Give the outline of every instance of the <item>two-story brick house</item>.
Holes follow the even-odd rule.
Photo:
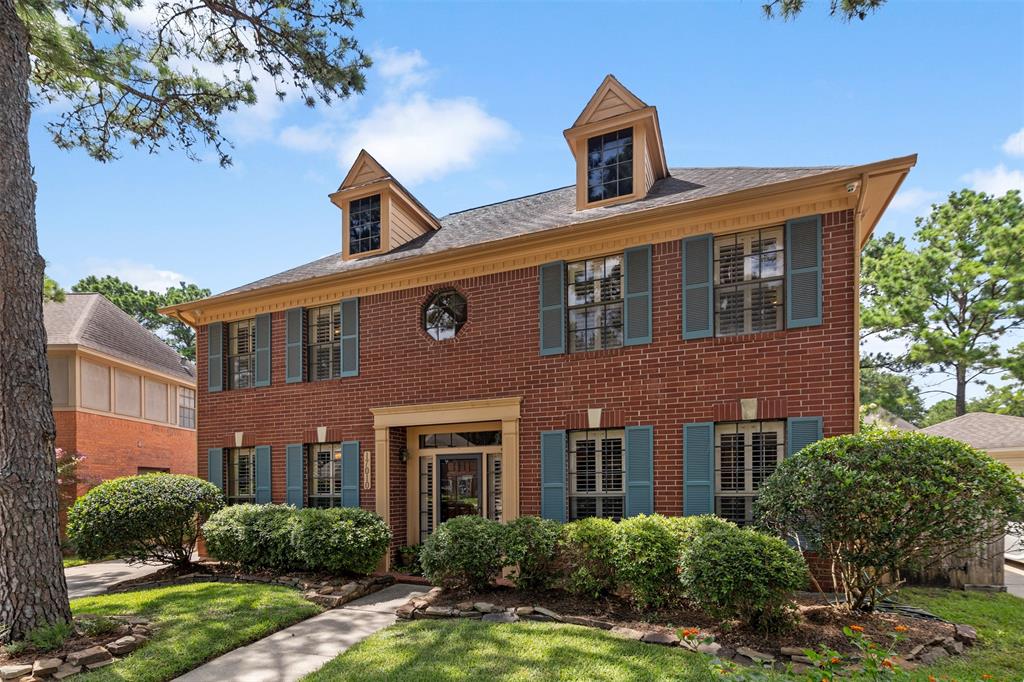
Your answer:
[[[198,329],[199,474],[223,486],[230,501],[287,502],[297,505],[357,505],[378,511],[394,529],[396,545],[418,543],[446,518],[470,512],[504,520],[531,513],[561,520],[597,516],[716,513],[741,521],[748,519],[760,483],[783,456],[822,436],[853,431],[857,424],[859,251],[916,159],[911,156],[857,166],[777,168],[669,168],[656,111],[608,76],[565,135],[576,164],[576,184],[437,218],[365,151],[330,200],[342,211],[342,252],[206,299],[167,310]]]

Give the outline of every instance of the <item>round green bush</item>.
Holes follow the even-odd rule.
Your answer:
[[[613,556],[616,543],[617,525],[609,519],[595,518],[587,518],[565,524],[562,528],[562,534],[559,544],[559,558],[564,570],[564,586],[570,592],[583,597],[596,598],[605,593],[614,591],[616,586]]]
[[[679,562],[680,569],[679,578],[684,595],[697,606],[712,615],[722,618],[738,618],[748,625],[763,630],[773,630],[785,625],[791,610],[793,592],[807,586],[808,570],[802,554],[777,537],[749,529],[728,525],[706,524],[682,550]]]
[[[783,461],[764,484],[755,510],[761,525],[778,534],[808,543],[832,564],[851,607],[870,610],[876,601],[899,588],[902,569],[921,570],[934,565],[947,556],[1019,530],[1024,517],[1024,483],[1005,465],[959,441],[920,433],[873,429],[862,433],[823,439]]]
[[[467,587],[477,590],[486,589],[492,580],[497,577],[504,565],[503,554],[505,527],[499,523],[476,515],[467,515],[453,518],[443,523],[427,538],[421,550],[420,559],[425,576],[435,584],[453,588]]]
[[[677,572],[681,546],[680,523],[659,515],[639,515],[622,520],[618,525],[613,553],[613,563],[618,584],[626,589],[633,604],[640,609],[659,607],[671,603],[680,597],[680,589]]]
[[[68,512],[67,535],[83,559],[95,559],[113,556],[132,562],[169,563],[185,567],[190,563],[200,525],[211,515],[223,507],[224,501],[220,490],[212,484],[192,476],[159,473],[118,478],[101,483],[76,501]]]
[[[391,531],[381,517],[373,512],[356,508],[333,508],[329,509],[304,509],[296,512],[292,530],[292,541],[297,561],[308,570],[362,574],[369,574],[374,570],[390,547]]]
[[[552,585],[558,574],[557,549],[562,527],[557,521],[531,516],[522,516],[506,524],[504,551],[506,564],[515,568],[510,577],[517,587],[528,589],[546,589]]]
[[[260,504],[242,504],[226,507],[212,515],[202,528],[207,551],[211,557],[249,569],[286,571],[298,565],[292,541],[293,527],[296,521],[296,508],[286,505]]]

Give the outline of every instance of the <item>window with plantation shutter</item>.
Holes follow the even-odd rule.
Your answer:
[[[247,388],[255,386],[256,372],[255,362],[256,346],[256,319],[249,319],[230,323],[228,327],[228,350],[227,357],[229,388],[234,389]]]
[[[714,270],[715,330],[717,337],[783,329],[783,289],[784,273],[783,228],[767,228],[717,237],[714,241]]]
[[[715,514],[744,526],[752,520],[753,505],[765,480],[772,474],[785,455],[786,423],[782,421],[740,421],[715,423]]]
[[[340,304],[307,309],[306,313],[307,327],[307,355],[308,361],[307,376],[310,381],[316,381],[341,377],[341,315]]]

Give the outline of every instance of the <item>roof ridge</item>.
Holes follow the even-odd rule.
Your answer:
[[[101,294],[94,292],[75,292],[73,293],[88,294],[91,296],[81,313],[76,319],[69,335],[70,339],[76,343],[80,342],[81,338],[80,334],[87,320],[91,318],[93,311],[98,303],[98,299],[102,298],[106,300]]]

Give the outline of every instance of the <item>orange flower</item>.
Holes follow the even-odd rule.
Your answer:
[[[841,663],[841,659],[838,657],[832,657],[830,661],[830,663],[835,664]]]
[[[893,662],[886,658],[881,661],[881,665],[886,668],[891,669],[893,668]]]
[[[933,676],[929,675],[928,680],[928,682],[938,682],[937,678],[936,678]]]
[[[699,628],[690,627],[692,628],[685,628],[681,631],[684,638],[688,638],[693,637],[699,634],[700,632]]]
[[[893,629],[897,632],[905,632],[908,630],[907,626],[901,625],[896,625]]]
[[[852,625],[851,624],[850,629],[856,632],[863,632],[863,627],[858,625]]]

